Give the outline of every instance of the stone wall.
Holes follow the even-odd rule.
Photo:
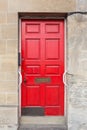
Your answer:
[[[87,15],[79,14],[73,14],[75,15],[68,16],[67,21],[68,19],[67,27],[68,25],[68,58],[67,73],[68,82],[67,83],[67,87],[68,105],[68,114],[67,112],[68,118],[68,130],[87,130],[87,95]]]
[[[17,61],[18,45],[18,20],[17,13],[15,12],[8,12],[8,0],[0,0],[0,130],[16,130],[18,126],[18,65]]]
[[[18,108],[19,104],[18,91],[18,32],[18,12],[60,12],[58,13],[64,12],[69,13],[67,12],[82,11],[86,11],[87,9],[86,4],[87,6],[87,4],[86,0],[54,0],[56,1],[50,0],[0,0],[0,130],[17,130],[18,124]],[[67,43],[67,74],[67,100],[68,98],[67,105],[67,109],[68,123],[67,121],[68,126],[68,130],[86,130],[87,128],[87,117],[86,119],[87,111],[87,102],[86,100],[87,96],[86,91],[87,93],[87,82],[86,84],[87,76],[87,42],[86,44],[87,36],[87,28],[87,15],[78,14],[74,14],[67,17],[67,38],[68,36]]]
[[[68,130],[87,130],[87,94],[87,14],[84,14],[84,13],[87,9],[87,1],[85,0],[77,0],[76,3],[76,11],[83,12],[83,14],[79,13],[73,14],[69,16],[68,16],[67,20],[68,40],[67,46],[68,50],[67,60],[68,58],[67,65],[67,91],[68,103],[67,101],[68,110],[67,114],[68,118]]]

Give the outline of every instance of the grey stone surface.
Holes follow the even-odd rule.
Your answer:
[[[87,28],[87,15],[79,14],[75,14],[68,17],[68,55],[67,72],[67,96],[68,102],[67,100],[68,108],[68,113],[67,111],[68,119],[68,130],[86,130],[87,128]]]
[[[31,126],[27,125],[23,125],[21,126],[20,126],[19,130],[67,130],[65,126],[56,126],[46,125],[48,126],[44,125],[42,126],[40,125],[36,126],[38,125]]]
[[[87,11],[87,0],[76,0],[77,4],[76,2],[76,10],[79,11]]]
[[[17,5],[14,4],[13,4],[10,3],[14,3],[14,0],[9,0],[8,0],[9,4],[9,6],[8,10],[11,11],[15,10],[19,12],[67,12],[74,11],[76,6],[76,2],[75,1],[77,0],[53,0],[55,1],[51,0],[21,0],[23,1],[19,0],[15,0],[16,1]],[[12,6],[12,5],[13,5],[13,9]],[[14,6],[14,5],[15,5],[15,9]]]
[[[0,130],[18,130],[18,126],[16,125],[7,125],[9,126],[5,125],[0,125]]]
[[[86,56],[87,52],[87,42],[86,44],[87,38],[87,28],[86,30],[87,26],[87,20],[81,20],[84,19],[87,17],[87,15],[81,15],[80,13],[81,17],[81,19],[79,15],[79,14],[74,14],[76,15],[72,15],[68,17],[68,25],[67,23],[68,29],[68,51],[67,49],[68,53],[68,63],[67,70],[69,74],[74,74],[74,76],[77,75],[78,77],[79,78],[83,80],[84,77],[85,79],[87,75],[87,71],[83,70],[87,67],[84,67],[87,64],[87,54]],[[81,53],[82,55],[84,52],[84,57],[81,57]],[[83,63],[84,61],[86,64],[84,64],[84,66],[82,65]]]
[[[35,129],[26,128],[22,128],[18,130],[67,130],[64,128],[48,128],[42,129],[44,128],[39,129],[33,128]]]

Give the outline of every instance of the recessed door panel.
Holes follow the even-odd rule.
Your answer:
[[[30,39],[26,40],[25,50],[26,52],[26,58],[31,60],[35,60],[40,59],[40,40],[38,39]]]
[[[59,43],[58,39],[46,39],[45,43],[46,41],[45,45],[45,49],[46,53],[45,51],[46,55],[45,53],[46,59],[47,60],[55,60],[59,58]]]

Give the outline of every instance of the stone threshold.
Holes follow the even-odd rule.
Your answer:
[[[28,125],[26,124],[31,125],[31,124],[34,125],[65,125],[66,123],[65,117],[63,116],[22,116],[20,122],[21,125]]]
[[[26,124],[28,125],[20,125],[19,129],[17,130],[67,130],[66,126],[64,125],[38,125],[40,124],[36,125],[30,125]]]

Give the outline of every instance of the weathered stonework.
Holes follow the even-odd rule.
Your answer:
[[[78,11],[82,11],[83,12],[87,11],[87,0],[76,0],[76,10]]]
[[[13,13],[8,13],[8,0],[0,0],[0,130],[17,130],[18,126],[18,71],[18,63],[17,59],[18,47],[18,21],[17,12]]]
[[[18,126],[16,125],[8,125],[10,126],[4,125],[0,125],[0,130],[17,130]]]
[[[75,0],[55,0],[53,3],[53,0],[21,0],[23,1],[19,0],[15,0],[15,3],[14,0],[8,0],[8,12],[67,12],[74,11],[76,7],[76,4]]]
[[[87,93],[86,95],[87,89],[87,54],[87,48],[86,44],[87,38],[87,20],[87,15],[77,14],[73,14],[75,15],[68,16],[67,21],[68,19],[68,25],[67,23],[68,29],[68,59],[67,73],[68,81],[67,85],[68,89],[67,88],[68,104],[68,114],[67,112],[68,118],[68,130],[83,130],[87,129],[87,116],[86,118],[87,112]]]
[[[8,124],[6,125],[10,125],[15,124],[16,125],[18,121],[17,118],[18,118],[17,115],[18,117],[17,107],[11,108],[13,107],[7,107],[9,108],[3,107],[1,107],[0,110],[0,124],[4,125]]]

